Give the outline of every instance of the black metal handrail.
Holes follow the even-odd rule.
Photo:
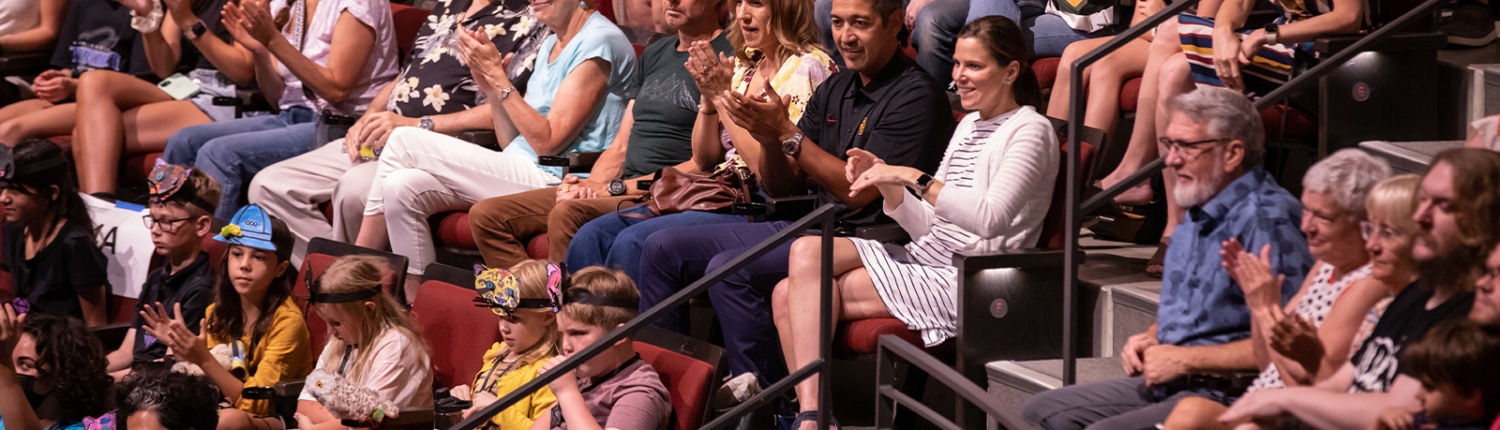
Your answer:
[[[973,404],[986,414],[1001,421],[1002,428],[1022,428],[1006,421],[1000,406],[988,393],[951,367],[914,345],[891,334],[886,334],[879,337],[877,356],[876,429],[893,429],[896,407],[903,407],[942,429],[963,430],[960,426],[924,404],[920,400],[907,395],[895,386],[894,365],[900,361],[910,365],[907,378],[911,377],[910,372],[923,372],[954,391],[959,397]]]
[[[816,373],[820,376],[819,415],[818,428],[827,428],[830,415],[830,358],[832,351],[833,324],[831,320],[832,298],[832,242],[837,208],[827,203],[736,257],[727,264],[708,274],[688,287],[679,291],[568,358],[455,425],[450,430],[472,430],[488,422],[490,418],[550,383],[564,373],[570,372],[620,341],[650,324],[666,311],[683,305],[709,288],[777,247],[801,236],[803,232],[818,226],[822,241],[821,288],[821,336],[819,358],[726,413],[700,428],[715,429],[727,427],[744,415]]]
[[[1076,353],[1073,349],[1076,330],[1074,323],[1074,291],[1076,286],[1079,261],[1075,257],[1082,220],[1079,214],[1091,213],[1111,201],[1114,197],[1160,173],[1165,167],[1165,154],[1149,163],[1120,182],[1079,204],[1077,177],[1080,149],[1078,139],[1069,138],[1070,155],[1067,160],[1066,218],[1068,227],[1065,238],[1063,352],[1063,384],[1070,385],[1076,381]],[[1383,41],[1416,22],[1446,0],[1428,0],[1330,56],[1321,60],[1318,65],[1293,78],[1268,94],[1256,100],[1254,107],[1259,110],[1326,75],[1356,55],[1365,51],[1372,45]],[[1068,123],[1068,136],[1078,136],[1083,126],[1082,119],[1085,114],[1085,95],[1081,84],[1085,68],[1125,45],[1138,36],[1185,11],[1189,7],[1197,4],[1199,0],[1186,0],[1164,9],[1073,62],[1069,77],[1074,84],[1070,85]]]

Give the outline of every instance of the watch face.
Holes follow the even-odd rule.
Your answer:
[[[794,139],[782,142],[782,151],[785,155],[792,156],[796,155],[800,145],[800,139]]]
[[[426,117],[422,117],[419,121],[419,128],[431,131],[434,127],[434,123],[430,118]]]
[[[626,191],[622,180],[614,180],[608,183],[608,192],[612,195],[616,196],[623,195]]]

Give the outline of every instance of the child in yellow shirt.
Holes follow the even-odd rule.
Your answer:
[[[472,407],[464,412],[465,417],[490,404],[536,377],[541,366],[560,352],[560,334],[557,330],[555,313],[561,305],[553,298],[560,297],[563,273],[559,266],[539,260],[527,260],[509,269],[490,269],[477,265],[475,287],[483,297],[475,301],[481,306],[490,308],[499,318],[499,329],[504,342],[497,342],[483,357],[484,363],[471,386],[464,385],[450,391],[458,398],[472,401]],[[543,387],[520,402],[494,416],[486,427],[504,429],[527,429],[551,407],[555,400],[550,388]]]

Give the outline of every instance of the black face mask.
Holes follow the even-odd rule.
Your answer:
[[[34,411],[38,407],[47,399],[47,394],[40,394],[35,391],[35,387],[37,378],[33,376],[17,374],[18,382],[29,404]]]

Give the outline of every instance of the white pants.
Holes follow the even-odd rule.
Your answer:
[[[292,257],[293,267],[300,267],[308,242],[315,237],[329,238],[336,241],[352,243],[356,237],[363,217],[363,209],[378,163],[351,164],[348,155],[342,152],[343,139],[338,139],[308,153],[271,165],[256,175],[249,188],[249,201],[259,205],[286,223],[296,239]],[[318,206],[331,200],[335,220],[330,224]]]
[[[431,215],[446,211],[465,210],[481,200],[545,187],[560,182],[558,178],[540,169],[532,160],[519,156],[497,152],[444,135],[410,127],[401,127],[392,132],[381,155],[364,209],[365,216],[385,214],[392,251],[410,259],[408,274],[421,275],[427,265],[435,260],[435,251],[428,220]]]

